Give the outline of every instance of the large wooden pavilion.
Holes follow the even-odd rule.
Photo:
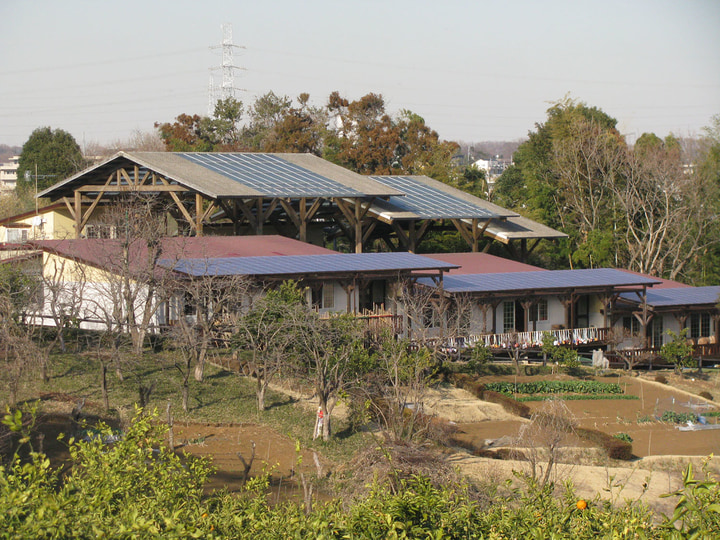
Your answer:
[[[270,231],[308,242],[312,231],[337,230],[349,239],[357,254],[371,241],[382,240],[391,251],[413,251],[432,228],[449,227],[457,229],[473,251],[479,251],[479,240],[484,237],[497,240],[509,246],[514,243],[521,248],[515,252],[522,258],[542,239],[555,239],[565,235],[521,217],[514,213],[427,177],[362,176],[311,154],[120,152],[114,156],[39,193],[38,197],[63,202],[73,221],[75,238],[86,236],[86,228],[97,216],[98,210],[127,193],[153,194],[166,202],[171,216],[178,224],[179,233],[194,236],[209,234],[265,234]],[[527,240],[536,242],[528,250]]]

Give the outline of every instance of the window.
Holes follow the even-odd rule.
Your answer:
[[[322,307],[325,309],[331,309],[335,307],[334,302],[334,285],[331,283],[327,284],[327,283],[322,286]]]
[[[117,238],[117,231],[115,226],[104,225],[100,224],[90,224],[86,226],[84,232],[86,238],[96,238],[112,239]]]
[[[623,319],[623,328],[627,334],[634,336],[638,336],[640,333],[640,321],[634,316],[624,316]]]
[[[503,303],[503,324],[504,332],[513,332],[515,329],[515,303],[511,301],[507,301]]]
[[[707,313],[695,313],[690,316],[690,324],[689,326],[691,338],[706,337],[710,337],[710,330],[711,326],[710,321],[710,315]]]
[[[16,228],[7,228],[7,243],[22,243],[27,241],[28,237],[28,230],[23,228],[24,229]]]
[[[651,325],[652,337],[652,348],[656,349],[660,349],[663,344],[663,321],[662,317],[656,316],[653,320]]]
[[[537,302],[534,309],[536,317],[535,320],[538,321],[548,321],[548,304],[547,299],[542,299]]]

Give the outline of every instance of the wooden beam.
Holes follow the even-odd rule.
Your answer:
[[[129,174],[127,173],[126,169],[123,168],[118,170],[118,185],[120,185],[120,177],[123,177],[126,181],[128,185],[129,186],[133,188],[137,187],[136,184],[135,180],[130,178]]]
[[[404,246],[406,250],[409,250],[409,238],[398,222],[392,222],[391,226],[395,232],[401,246]]]
[[[195,224],[193,218],[180,199],[176,193],[170,192],[172,198],[183,215],[188,222],[191,228],[195,229]]]
[[[368,240],[372,232],[373,232],[377,225],[377,221],[373,220],[372,220],[369,225],[366,229],[364,235],[363,233],[362,244],[364,245]]]
[[[75,191],[86,193],[91,192],[176,192],[189,192],[190,190],[184,187],[176,185],[140,185],[136,186],[132,185],[126,185],[106,184],[105,186],[89,185],[78,187]]]
[[[355,216],[347,203],[342,199],[338,198],[334,200],[337,206],[341,211],[352,227],[354,226]]]
[[[294,224],[299,232],[301,228],[301,218],[292,206],[292,205],[289,199],[280,199],[280,204]],[[302,214],[302,208],[304,199],[301,199],[300,206]]]
[[[89,208],[84,214],[81,220],[81,226],[80,224],[81,231],[85,227],[90,217],[100,201],[102,197],[102,192],[96,196],[96,197]]]
[[[68,197],[63,197],[62,200],[65,204],[73,220],[75,220],[75,211],[73,205],[73,204]]]
[[[462,221],[454,218],[450,220],[454,225],[468,245],[472,246],[473,242],[473,238]]]
[[[255,216],[252,211],[250,207],[242,200],[236,198],[235,203],[236,205],[241,211],[247,220],[253,232],[257,231],[257,226]]]

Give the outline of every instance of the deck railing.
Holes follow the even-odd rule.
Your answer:
[[[541,347],[544,333],[549,333],[553,335],[555,344],[573,346],[599,344],[603,344],[607,338],[608,328],[589,327],[584,328],[523,332],[512,332],[497,334],[477,334],[451,339],[449,344],[459,348],[473,346],[479,343],[483,343],[490,348],[508,348],[519,347],[524,349]]]

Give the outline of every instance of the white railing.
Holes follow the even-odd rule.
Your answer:
[[[481,342],[492,348],[511,348],[517,346],[524,349],[541,347],[544,333],[548,332],[554,336],[554,344],[559,345],[584,345],[604,341],[607,335],[607,328],[586,328],[566,329],[545,331],[515,332],[496,334],[477,334],[449,340],[451,345],[460,348],[474,345]]]

